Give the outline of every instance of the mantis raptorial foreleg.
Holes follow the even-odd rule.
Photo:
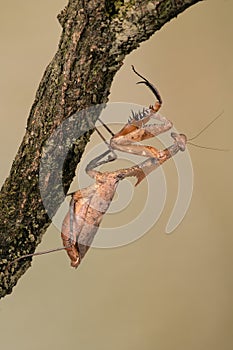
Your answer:
[[[150,146],[137,144],[138,141],[142,141],[154,137],[171,129],[173,125],[172,122],[160,114],[158,112],[162,104],[161,96],[155,86],[137,72],[132,65],[132,67],[134,72],[144,80],[137,83],[145,83],[155,95],[156,99],[154,106],[150,105],[148,109],[145,108],[137,113],[133,112],[127,123],[120,131],[115,134],[99,119],[101,123],[112,136],[110,140],[109,145],[100,132],[95,128],[97,132],[109,149],[105,152],[91,161],[86,168],[87,173],[92,177],[96,176],[93,169],[101,165],[109,162],[115,160],[117,156],[114,150],[118,150],[132,154],[155,158],[162,158],[162,153],[154,147]],[[153,124],[147,124],[150,119],[160,122]],[[106,155],[108,155],[108,159],[102,160]]]
[[[150,89],[156,97],[156,101],[154,106],[151,106],[147,109],[144,108],[141,112],[136,113],[132,112],[132,115],[127,124],[117,133],[112,137],[110,141],[110,145],[112,149],[143,156],[148,157],[153,157],[157,158],[160,154],[157,149],[151,146],[147,146],[138,144],[135,144],[136,142],[148,139],[156,136],[167,131],[172,128],[172,122],[158,113],[158,111],[162,104],[162,100],[160,95],[157,89],[147,80],[138,73],[133,66],[133,71],[144,80],[138,83],[145,83]],[[146,124],[152,119],[160,122],[155,124]]]

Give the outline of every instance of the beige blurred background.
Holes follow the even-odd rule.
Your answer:
[[[177,189],[177,176],[173,162],[165,164],[168,192],[165,210],[155,226],[139,240],[122,248],[108,249],[91,249],[79,270],[73,271],[64,252],[35,258],[32,267],[21,279],[11,295],[3,299],[0,304],[0,343],[3,350],[22,349],[89,349],[180,350],[233,349],[233,244],[232,231],[233,177],[232,152],[217,152],[193,148],[189,148],[193,163],[195,180],[191,205],[183,221],[172,235],[164,235],[165,227],[175,200]],[[130,69],[131,64],[158,86],[165,102],[161,113],[173,120],[178,130],[192,136],[224,109],[224,115],[195,142],[202,145],[232,149],[233,109],[232,89],[233,77],[233,20],[233,1],[208,0],[194,6],[169,23],[127,58],[124,65],[115,78],[111,92],[110,101],[134,102],[147,106],[152,102],[150,93],[145,89],[135,85],[135,79]],[[45,68],[55,53],[61,30],[55,16],[66,5],[66,0],[40,1],[19,1],[1,2],[0,25],[1,54],[0,59],[0,114],[1,122],[0,175],[2,184],[7,175],[25,130],[26,120],[38,85]],[[39,250],[60,246],[60,234],[56,228],[50,227]],[[135,209],[139,199],[137,188],[134,200]],[[112,224],[119,222],[120,218],[116,215],[112,219]]]

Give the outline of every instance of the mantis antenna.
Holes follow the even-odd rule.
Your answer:
[[[197,147],[205,149],[213,150],[218,151],[229,151],[229,149],[225,149],[210,147],[198,145],[191,142],[187,141],[187,144]]]
[[[205,149],[207,149],[219,151],[230,151],[227,149],[225,149],[210,147],[198,145],[194,143],[190,142],[191,141],[195,139],[199,136],[213,124],[216,120],[222,116],[224,111],[223,111],[219,114],[212,120],[203,128],[193,137],[187,140],[187,144],[189,144],[193,146]]]
[[[188,140],[191,141],[198,137],[199,136],[207,129],[219,118],[222,116],[224,111],[223,111],[219,114],[212,120],[203,128],[193,137]]]

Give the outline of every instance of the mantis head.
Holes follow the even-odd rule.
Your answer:
[[[180,151],[184,151],[186,147],[187,139],[187,137],[183,134],[178,134],[174,132],[172,132],[171,135],[172,138],[174,139],[178,146],[180,150]]]

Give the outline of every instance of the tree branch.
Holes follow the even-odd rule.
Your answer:
[[[39,170],[43,147],[56,128],[67,118],[76,112],[81,111],[94,104],[106,103],[113,77],[122,64],[124,57],[146,40],[166,23],[187,8],[202,0],[162,0],[158,1],[140,0],[69,0],[68,4],[64,10],[58,15],[58,19],[63,29],[58,50],[45,72],[38,89],[27,123],[26,132],[12,166],[11,171],[1,190],[0,197],[0,252],[1,256],[0,269],[0,298],[10,293],[20,277],[30,266],[30,260],[20,260],[11,265],[7,264],[23,254],[33,253],[51,221],[50,217],[54,215],[64,199],[64,195],[67,191],[75,174],[75,170],[90,136],[91,132],[84,132],[70,150],[63,169],[63,188],[57,188],[56,194],[52,199],[49,193],[54,194],[54,184],[58,184],[57,164],[50,162],[44,181],[45,191],[48,195],[48,202],[51,203],[49,217],[44,209],[39,188]],[[76,118],[76,126],[78,130],[85,130],[91,120],[83,115]],[[96,116],[92,116],[91,121],[95,122]]]

